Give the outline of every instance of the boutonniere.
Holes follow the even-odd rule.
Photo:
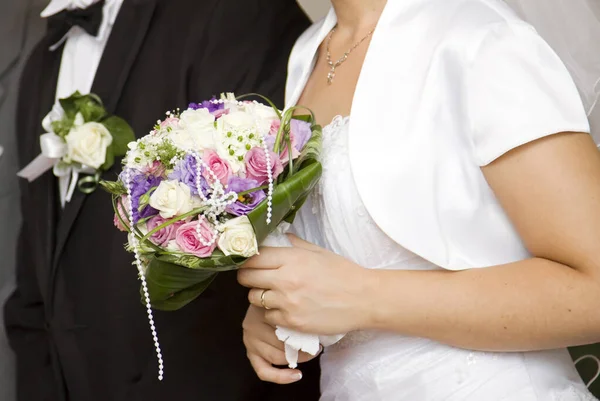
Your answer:
[[[47,116],[43,119],[42,126],[46,132],[40,136],[41,154],[17,174],[31,182],[52,168],[55,176],[59,178],[60,199],[62,207],[71,200],[75,188],[86,194],[94,191],[98,184],[101,174],[113,165],[116,157],[124,156],[128,150],[127,144],[136,140],[133,131],[127,122],[121,118],[107,113],[100,98],[93,94],[83,95],[76,91],[71,97],[60,99]]]

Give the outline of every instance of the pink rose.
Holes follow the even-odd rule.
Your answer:
[[[281,161],[274,152],[269,151],[270,159],[269,165],[267,165],[266,154],[264,148],[260,147],[254,147],[245,155],[246,174],[246,178],[256,180],[261,185],[268,181],[268,171],[271,170],[272,178],[276,179],[278,175],[283,172],[283,166]]]
[[[213,231],[210,225],[204,217],[199,216],[199,221],[194,221],[183,224],[177,228],[175,240],[182,252],[194,255],[200,257],[207,257],[211,256],[216,247],[217,241],[212,241],[214,243],[209,246],[204,245],[200,239],[197,232],[197,226],[200,224],[200,235],[204,242],[209,243],[214,237]]]
[[[229,180],[232,173],[232,169],[227,161],[221,159],[215,151],[210,149],[204,151],[203,156],[203,160],[210,169],[216,176],[221,183],[225,186]],[[202,174],[206,179],[209,183],[213,184],[213,176],[210,172],[205,169]]]
[[[216,119],[218,119],[224,115],[228,115],[230,111],[229,109],[219,109],[221,110],[216,110],[211,113],[215,118]]]
[[[126,223],[130,222],[129,221],[129,216],[127,211],[125,207],[128,198],[124,195],[122,195],[120,201],[117,202],[117,211],[122,220]],[[123,224],[115,212],[113,221],[116,228],[122,232],[126,232],[127,228]]]
[[[175,117],[168,117],[168,118],[161,122],[160,125],[161,128],[166,128],[171,127],[169,128],[177,129],[179,126],[179,119]]]
[[[167,247],[169,241],[175,239],[177,230],[180,226],[185,223],[182,221],[178,221],[163,228],[159,230],[150,236],[150,240],[155,244],[162,247]],[[168,220],[163,218],[159,215],[147,220],[147,228],[148,232],[165,223]]]
[[[165,172],[165,166],[159,161],[155,160],[152,164],[143,168],[142,171],[145,175],[151,175],[157,177],[161,177]]]
[[[272,150],[280,127],[280,120],[274,120],[271,125],[269,133],[266,139],[266,142]],[[279,158],[280,162],[284,167],[289,161],[289,150],[287,146],[280,149]],[[295,159],[299,157],[300,153],[297,148],[296,141],[294,133],[290,130],[290,136],[292,147],[292,159]]]

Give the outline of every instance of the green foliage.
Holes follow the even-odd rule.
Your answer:
[[[171,162],[172,159],[180,155],[181,151],[171,142],[168,140],[166,138],[156,150],[157,154],[160,159],[161,163],[168,169],[173,169],[174,165]]]
[[[74,125],[77,114],[81,114],[85,122],[97,122],[104,118],[106,114],[104,107],[100,98],[93,94],[83,95],[78,92],[76,92],[69,97],[63,99],[59,99],[59,102],[64,111],[65,116],[62,120],[53,122],[52,126],[55,133],[63,138],[66,137]]]
[[[116,157],[124,156],[127,152],[129,143],[135,141],[135,136],[133,130],[125,120],[116,116],[111,116],[100,121],[100,123],[106,127],[113,137],[113,141],[111,147]]]
[[[127,191],[124,185],[121,181],[107,181],[101,180],[99,183],[102,188],[103,189],[107,192],[113,195],[118,196],[124,195],[128,192]]]

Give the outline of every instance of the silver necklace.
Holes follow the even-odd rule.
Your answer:
[[[328,85],[331,85],[335,76],[335,69],[345,62],[352,51],[354,50],[374,33],[375,28],[368,32],[368,34],[355,44],[338,59],[337,61],[333,62],[331,58],[330,47],[330,43],[333,35],[338,27],[334,27],[331,31],[328,38],[326,45],[326,60],[330,68],[327,78]]]

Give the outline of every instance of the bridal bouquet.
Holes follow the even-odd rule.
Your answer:
[[[121,230],[128,232],[127,250],[133,253],[141,280],[142,301],[146,303],[162,372],[162,361],[150,308],[169,311],[181,308],[196,298],[207,288],[218,273],[237,269],[245,260],[258,253],[258,246],[285,221],[290,223],[321,176],[322,167],[317,160],[321,146],[321,129],[316,123],[313,115],[294,117],[294,108],[281,112],[267,99],[269,106],[253,101],[241,101],[230,95],[191,105],[186,111],[168,112],[165,121],[158,121],[149,135],[129,144],[118,181],[100,184],[113,195],[114,223]]]

